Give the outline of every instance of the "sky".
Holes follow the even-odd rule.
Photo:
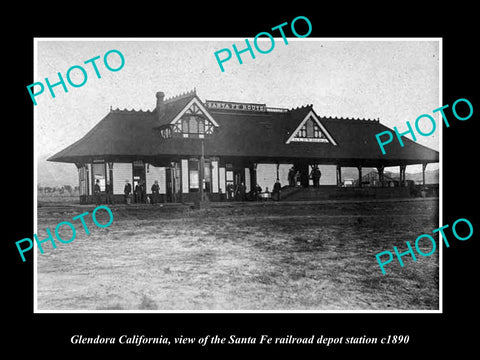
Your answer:
[[[107,115],[111,107],[121,109],[154,110],[157,91],[163,91],[168,98],[195,88],[201,100],[218,100],[259,103],[272,107],[290,108],[310,104],[319,116],[378,119],[386,126],[406,130],[406,120],[413,125],[417,116],[430,113],[441,124],[438,112],[435,116],[431,111],[441,106],[440,91],[441,53],[438,39],[391,39],[385,38],[364,40],[321,38],[288,38],[288,46],[281,37],[276,39],[273,50],[267,54],[261,54],[254,49],[255,59],[247,52],[242,54],[243,65],[239,63],[234,54],[231,59],[223,64],[226,71],[222,73],[213,53],[225,48],[232,50],[232,43],[240,50],[246,47],[244,38],[198,39],[67,39],[36,39],[36,51],[34,81],[45,83],[47,77],[52,84],[58,81],[58,71],[65,79],[68,68],[81,64],[89,76],[83,86],[75,88],[67,84],[67,94],[61,86],[53,87],[56,97],[52,98],[47,89],[35,98],[36,154],[40,166],[54,177],[57,172],[70,175],[74,185],[78,181],[75,165],[44,162],[45,158],[51,156],[78,140]],[[104,55],[113,48],[124,55],[124,67],[115,72],[109,71],[103,63]],[[436,132],[428,137],[417,136],[417,142],[439,151],[440,125]],[[113,69],[121,65],[118,55],[113,53],[108,56],[108,62]],[[100,55],[96,62],[101,78],[96,76],[92,66],[83,62]],[[81,83],[83,77],[77,68],[71,72],[73,82]],[[271,45],[269,38],[260,38],[259,47],[267,50]],[[421,166],[407,166],[407,172],[421,171]],[[425,133],[430,128],[425,124]],[[433,164],[426,169],[435,169]]]

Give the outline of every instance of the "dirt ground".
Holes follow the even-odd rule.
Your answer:
[[[77,231],[75,240],[67,244],[58,243],[54,250],[49,243],[44,244],[45,254],[37,254],[37,310],[400,310],[436,310],[439,306],[439,263],[438,249],[429,257],[417,256],[416,263],[408,256],[403,257],[406,266],[401,267],[396,259],[386,266],[386,276],[381,271],[374,254],[387,250],[393,251],[393,245],[405,252],[407,239],[413,245],[417,237],[438,227],[438,198],[395,201],[341,201],[284,203],[280,202],[212,204],[209,208],[196,210],[184,205],[109,205],[115,218],[110,226],[102,229],[95,226],[90,215],[85,217],[91,235],[86,235],[79,220],[72,221],[72,217],[87,211],[91,214],[95,206],[40,202],[38,208],[38,235],[41,240],[46,237],[45,227],[54,230],[58,222],[69,221],[75,224]],[[100,224],[108,221],[108,214],[101,210],[97,214]],[[71,230],[63,226],[59,234],[66,239],[70,238]],[[424,253],[430,252],[431,245],[425,244]]]

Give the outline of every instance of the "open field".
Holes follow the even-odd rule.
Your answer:
[[[37,256],[38,310],[315,310],[347,310],[357,309],[380,310],[436,310],[439,306],[439,281],[438,250],[429,257],[418,256],[416,263],[408,256],[404,256],[405,267],[401,267],[396,260],[386,266],[386,275],[382,275],[374,254],[387,250],[393,251],[393,245],[405,252],[407,239],[413,244],[418,234],[429,233],[438,226],[438,198],[396,201],[341,201],[282,203],[245,203],[213,204],[207,209],[193,210],[184,205],[153,206],[149,205],[110,205],[115,218],[110,227],[102,229],[95,226],[90,216],[85,217],[91,235],[86,235],[79,220],[73,221],[77,229],[77,238],[69,244],[58,243],[57,250],[45,243],[45,254]],[[46,237],[45,228],[55,229],[56,225],[86,211],[92,212],[95,206],[40,202],[38,209],[38,235],[41,240]],[[107,222],[107,213],[98,211],[99,223]],[[66,226],[60,233],[70,239],[71,231]],[[432,248],[426,244],[425,253]]]

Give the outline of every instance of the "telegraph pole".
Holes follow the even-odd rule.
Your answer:
[[[204,143],[204,139],[201,139],[201,155],[199,167],[199,194],[199,198],[200,204],[205,201],[204,187],[205,181],[204,177],[205,177],[205,164]]]

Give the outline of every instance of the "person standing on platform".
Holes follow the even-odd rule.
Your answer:
[[[316,166],[315,173],[317,175],[315,175],[317,179],[317,185],[315,186],[319,187],[321,175],[321,172],[319,168],[317,167],[319,166]]]
[[[300,186],[301,184],[301,175],[300,171],[297,170],[294,177],[295,181],[294,179],[295,182],[294,186]]]
[[[321,174],[321,173],[317,165],[315,165],[312,170],[311,173],[311,177],[313,180],[313,184],[316,189],[317,187],[318,189],[320,180]]]
[[[242,182],[239,187],[240,202],[241,201],[245,201],[246,199],[246,188],[243,182]]]
[[[241,199],[241,185],[239,184],[235,184],[234,187],[234,195],[233,197],[234,201],[240,201]]]
[[[128,204],[131,202],[129,200],[130,194],[132,192],[132,188],[130,182],[129,184],[129,180],[126,180],[126,182],[124,188],[125,203]]]
[[[262,188],[258,185],[260,184],[256,184],[254,188],[253,194],[253,198],[252,200],[256,201],[261,200],[261,198]]]
[[[99,186],[100,181],[101,180],[97,179],[94,186],[94,190],[95,202],[96,205],[100,205],[101,201],[101,193],[100,184]]]
[[[105,189],[106,197],[106,204],[113,204],[112,195],[113,191],[112,186],[110,181],[107,181]]]
[[[134,197],[134,203],[138,203],[140,198],[140,187],[138,183],[135,186],[133,193]]]
[[[140,198],[141,203],[146,203],[146,185],[145,181],[142,181],[140,185],[140,190],[141,200]]]
[[[277,179],[273,187],[272,196],[274,199],[276,196],[276,200],[279,201],[280,201],[281,189],[281,185],[279,181],[279,179]]]
[[[293,165],[289,170],[288,175],[288,180],[290,188],[295,186],[295,170]]]
[[[158,203],[159,193],[159,187],[158,182],[156,179],[155,181],[151,188],[152,194],[152,199],[151,203],[154,204]]]
[[[226,190],[227,200],[232,201],[234,199],[235,191],[234,193],[234,188],[233,184],[229,183],[228,185],[227,183]]]

